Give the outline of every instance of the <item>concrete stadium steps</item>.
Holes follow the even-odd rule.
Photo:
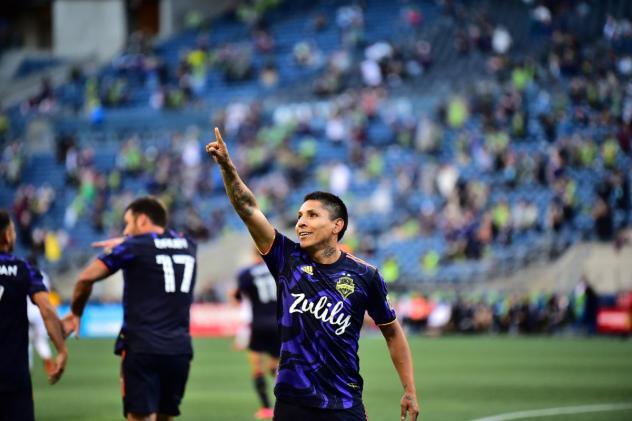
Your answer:
[[[63,188],[65,181],[65,170],[64,166],[57,163],[55,157],[49,153],[34,154],[28,160],[23,172],[22,184],[32,184],[38,186],[45,184],[50,184],[54,189]]]

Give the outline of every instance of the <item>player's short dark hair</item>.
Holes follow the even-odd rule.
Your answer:
[[[304,197],[303,201],[314,200],[320,201],[328,210],[332,220],[339,218],[343,219],[344,225],[342,229],[338,234],[338,240],[340,241],[343,237],[348,225],[348,214],[346,206],[340,198],[332,193],[320,191],[315,191],[308,194]]]
[[[10,213],[5,209],[0,209],[0,232],[4,232],[10,225],[11,221]]]
[[[146,196],[136,199],[127,206],[126,211],[131,211],[133,215],[143,214],[147,216],[152,222],[154,224],[161,227],[166,227],[168,218],[168,213],[164,204],[156,196]]]

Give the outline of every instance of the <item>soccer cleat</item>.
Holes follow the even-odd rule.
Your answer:
[[[274,413],[272,408],[260,408],[255,414],[255,419],[261,419],[259,420],[266,419],[273,419],[273,417]]]
[[[44,369],[44,370],[47,375],[48,376],[52,375],[55,369],[55,365],[52,359],[45,359],[44,361],[43,359]]]

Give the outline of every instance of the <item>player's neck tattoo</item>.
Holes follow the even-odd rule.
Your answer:
[[[332,246],[327,246],[323,251],[323,257],[328,258],[334,256],[337,250],[337,248]]]

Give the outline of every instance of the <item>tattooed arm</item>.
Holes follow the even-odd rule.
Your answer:
[[[383,336],[385,337],[391,358],[401,380],[403,388],[403,396],[401,400],[401,420],[405,419],[407,412],[410,416],[410,420],[415,421],[419,414],[419,407],[417,399],[413,373],[413,367],[410,349],[405,334],[398,321],[396,319],[395,322],[380,326]]]
[[[214,159],[220,167],[223,180],[227,195],[237,213],[246,225],[259,251],[264,254],[270,249],[274,240],[275,234],[274,228],[259,208],[256,199],[254,195],[241,179],[228,153],[227,147],[221,135],[219,129],[215,128],[215,141],[206,145],[206,151],[210,157]]]

